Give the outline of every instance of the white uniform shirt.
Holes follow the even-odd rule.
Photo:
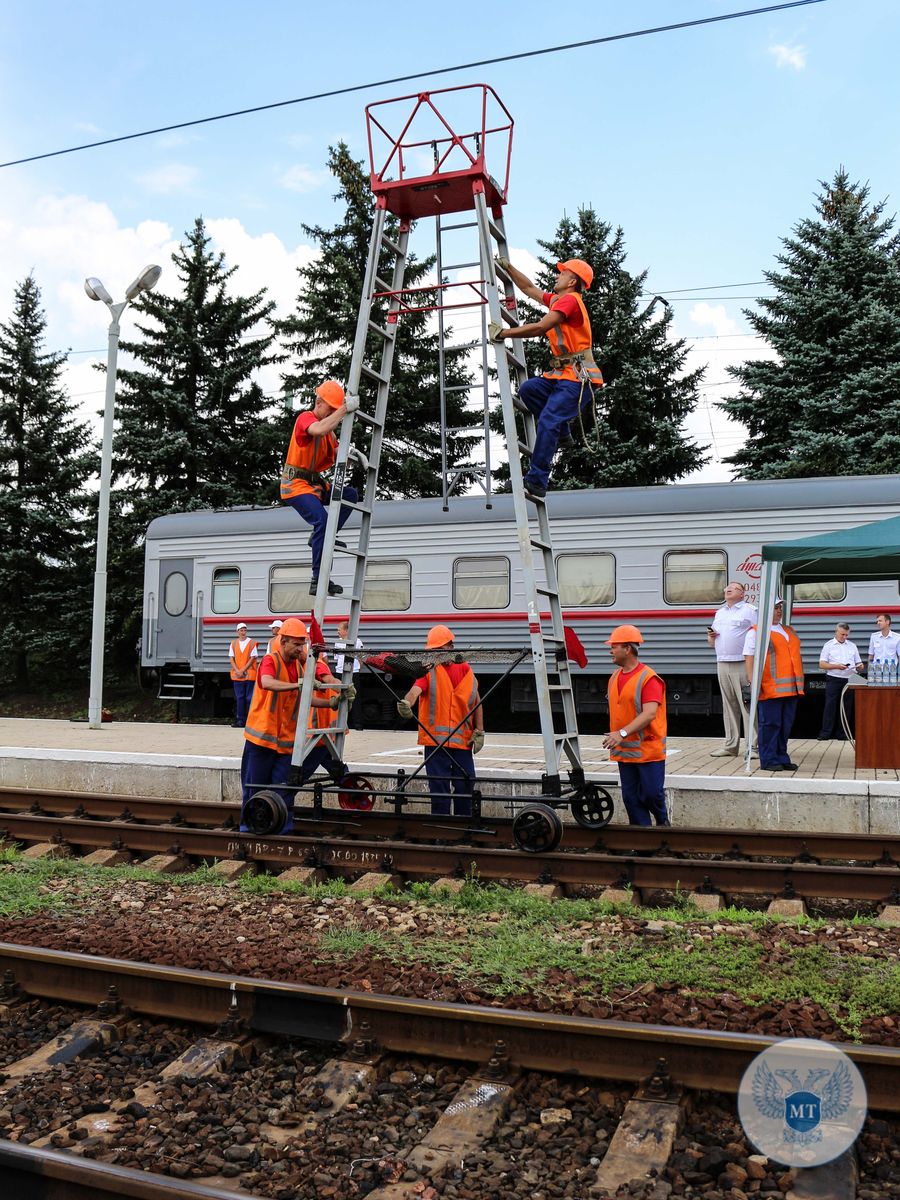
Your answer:
[[[757,637],[757,629],[751,628],[747,633],[744,641],[743,652],[743,656],[751,656],[755,653]],[[771,632],[780,634],[785,640],[789,640],[789,636],[781,623],[771,625]]]
[[[343,670],[344,662],[344,654],[338,653],[335,660],[335,672],[336,676],[340,676]],[[347,644],[343,640],[339,640],[334,643],[336,651],[345,649]],[[358,659],[354,658],[353,667],[353,674],[359,673],[360,668],[360,664]],[[358,637],[355,644],[355,648],[359,650],[364,648],[362,640]]]
[[[739,601],[730,608],[726,605],[716,611],[712,624],[713,630],[718,634],[714,644],[717,661],[730,662],[741,662],[743,658],[743,649],[746,633],[757,622],[757,610],[745,601]]]
[[[871,660],[889,660],[900,657],[899,647],[900,643],[900,634],[889,632],[886,638],[879,630],[871,635],[869,644],[868,655]]]
[[[248,637],[243,639],[236,639],[237,644],[242,653],[247,644],[251,639]],[[229,649],[229,656],[233,663],[234,661],[234,657],[233,648],[235,643],[232,642]],[[257,659],[257,648],[255,644],[251,652],[251,660]]]
[[[819,657],[820,661],[847,665],[826,671],[826,675],[834,678],[847,679],[859,674],[852,668],[861,662],[857,646],[849,638],[841,642],[834,638],[824,645]]]

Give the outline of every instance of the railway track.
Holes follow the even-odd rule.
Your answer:
[[[29,1145],[0,1141],[0,1176],[30,1200],[85,1200],[92,1195],[158,1200],[218,1200],[238,1194],[291,1198],[367,1195],[373,1200],[428,1196],[433,1182],[466,1178],[468,1196],[530,1197],[550,1180],[570,1182],[560,1196],[608,1196],[632,1179],[694,1172],[694,1182],[738,1186],[752,1169],[773,1198],[786,1194],[785,1170],[733,1145],[743,1139],[733,1119],[725,1149],[711,1150],[708,1138],[688,1155],[676,1153],[675,1139],[688,1120],[706,1130],[731,1102],[705,1093],[734,1093],[746,1065],[774,1039],[407,1000],[126,962],[2,944],[0,967],[15,972],[15,984],[6,979],[5,1004],[50,1002],[79,1005],[70,1029],[22,1062],[7,1062],[0,1088],[0,1124],[8,1119],[11,1098],[18,1113],[16,1130]],[[844,1045],[866,1079],[871,1110],[900,1113],[900,1049]],[[163,1041],[167,1054],[137,1081],[118,1062],[109,1082],[104,1075],[109,1054],[124,1060],[143,1036]],[[852,1170],[840,1191],[840,1169],[826,1172],[802,1172],[806,1198],[854,1196]],[[72,1110],[72,1100],[52,1100],[72,1092],[80,1067],[92,1081],[92,1101]],[[900,1128],[890,1117],[881,1123],[894,1138]],[[165,1027],[145,1022],[176,1022],[173,1033],[162,1036]],[[142,1163],[137,1172],[120,1166],[122,1160]],[[281,1179],[271,1168],[284,1163]]]
[[[628,887],[640,897],[672,891],[718,893],[726,897],[796,897],[859,902],[871,906],[900,900],[900,838],[797,833],[739,832],[669,828],[606,827],[599,831],[573,826],[570,847],[546,853],[525,853],[513,848],[509,820],[485,818],[474,829],[461,822],[378,813],[329,814],[321,819],[301,814],[293,835],[263,838],[234,831],[234,807],[163,802],[7,789],[0,796],[0,831],[7,840],[28,844],[54,844],[62,851],[121,850],[133,856],[171,854],[196,861],[242,859],[269,871],[300,864],[334,877],[352,877],[371,870],[410,880],[462,877],[474,870],[482,880],[554,884],[566,889]]]

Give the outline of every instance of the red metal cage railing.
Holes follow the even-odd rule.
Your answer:
[[[514,121],[492,87],[477,83],[376,102],[367,106],[366,115],[372,190],[382,205],[401,218],[410,219],[472,210],[474,192],[484,190],[489,207],[498,210],[507,200]]]

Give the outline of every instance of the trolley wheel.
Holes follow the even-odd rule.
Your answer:
[[[344,810],[371,811],[375,804],[375,797],[371,781],[360,775],[350,773],[343,776],[339,781],[337,785],[339,789],[338,798],[339,807]]]
[[[514,819],[512,829],[514,839],[519,849],[533,853],[548,853],[556,849],[560,843],[563,832],[562,821],[554,809],[542,803],[533,803],[522,808]]]
[[[267,836],[279,833],[287,822],[288,812],[284,799],[279,793],[271,790],[262,790],[252,795],[245,806],[244,815],[245,822],[253,833],[262,836]]]
[[[593,784],[587,784],[582,790],[580,795],[571,802],[571,812],[576,822],[585,829],[598,830],[609,824],[614,810],[614,802],[609,792]]]

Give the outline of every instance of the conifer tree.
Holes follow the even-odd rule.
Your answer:
[[[591,206],[579,209],[576,221],[564,216],[551,240],[537,243],[547,252],[539,258],[545,269],[535,283],[551,292],[558,262],[581,257],[594,268],[593,286],[582,294],[591,322],[595,357],[606,383],[572,426],[575,447],[559,451],[552,470],[551,487],[557,490],[621,486],[645,486],[678,480],[706,462],[703,449],[683,434],[681,425],[696,405],[703,369],[683,373],[688,351],[684,341],[669,338],[672,314],[666,305],[661,311],[642,299],[648,272],[632,275],[624,266],[626,255],[623,230],[601,220]],[[552,363],[547,338],[526,340],[526,361],[533,374],[548,369]],[[544,311],[525,305],[521,321],[539,320]]]
[[[279,324],[294,361],[284,377],[285,385],[304,405],[320,382],[329,376],[345,382],[349,369],[374,214],[375,202],[365,170],[342,142],[329,150],[328,166],[340,186],[334,198],[344,211],[333,228],[303,225],[304,233],[319,246],[321,254],[310,266],[299,268],[300,288],[296,313]],[[378,488],[379,497],[417,497],[441,494],[440,411],[437,332],[425,313],[403,316],[399,322]],[[473,439],[466,431],[479,429],[483,417],[465,408],[465,390],[447,393],[448,464],[461,470],[463,483],[476,477],[468,460]],[[470,381],[462,353],[450,350],[445,361],[445,386],[462,387]],[[418,262],[410,255],[405,287],[419,286],[434,264],[433,258]],[[383,325],[387,304],[373,306],[373,319]],[[389,216],[386,229],[390,237],[398,237],[399,221]],[[418,304],[433,303],[433,293],[422,293]],[[384,262],[381,276],[391,278],[391,263]],[[368,351],[380,351],[381,339],[373,339]],[[379,361],[373,353],[368,361]]]
[[[172,257],[178,285],[144,294],[135,306],[141,340],[122,340],[120,349],[134,358],[136,365],[119,370],[113,472],[122,485],[114,492],[115,510],[111,517],[111,541],[117,558],[111,580],[109,607],[119,644],[130,662],[139,630],[142,568],[141,540],[151,519],[162,514],[199,508],[271,503],[277,498],[276,483],[290,422],[263,392],[255,376],[262,366],[280,362],[271,321],[274,303],[265,299],[265,289],[250,295],[234,294],[229,287],[238,268],[226,264],[223,253],[213,253],[202,217],[197,219]]]
[[[55,659],[54,673],[76,671],[87,662],[90,637],[90,570],[85,517],[85,482],[96,464],[88,425],[77,418],[75,409],[60,380],[66,356],[44,349],[46,323],[39,286],[30,275],[15,288],[12,317],[0,327],[0,592],[4,616],[0,628],[0,673],[22,690],[29,686],[29,668]]]
[[[898,472],[900,465],[900,238],[893,230],[894,219],[883,217],[884,203],[870,204],[868,186],[852,182],[841,167],[829,186],[821,182],[814,217],[801,219],[776,258],[780,269],[763,273],[776,295],[758,300],[759,312],[745,311],[750,323],[778,355],[776,360],[749,361],[728,370],[741,387],[739,393],[719,406],[749,429],[748,442],[728,460],[744,479]]]

